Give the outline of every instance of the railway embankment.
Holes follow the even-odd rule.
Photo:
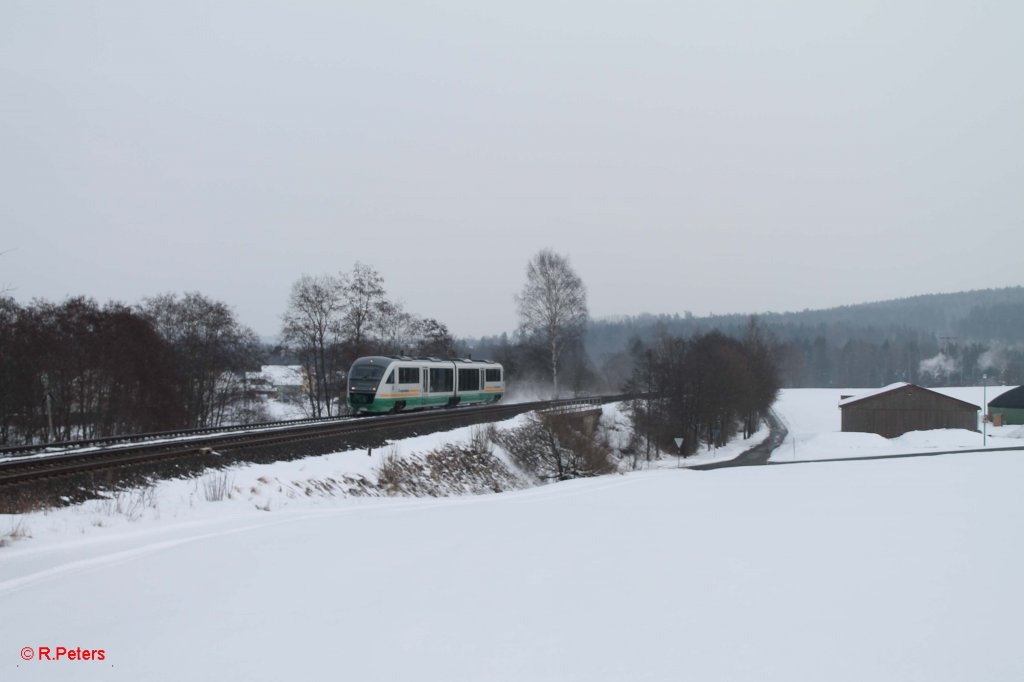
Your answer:
[[[71,448],[63,451],[0,459],[0,488],[3,492],[1,514],[61,505],[102,496],[109,491],[147,484],[155,480],[198,477],[208,470],[247,464],[268,464],[339,452],[380,450],[390,443],[427,434],[505,420],[520,414],[542,410],[572,409],[580,401],[540,401],[404,413],[368,418],[352,418],[247,430],[114,444],[104,447]],[[593,399],[599,404],[621,400],[624,396],[607,396]]]

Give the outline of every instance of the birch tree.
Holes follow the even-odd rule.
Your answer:
[[[521,335],[544,345],[548,357],[554,397],[559,397],[559,360],[568,343],[584,334],[588,316],[585,285],[570,265],[568,259],[549,249],[544,249],[533,257],[527,267],[527,280],[520,294],[516,296],[519,319],[519,330]]]

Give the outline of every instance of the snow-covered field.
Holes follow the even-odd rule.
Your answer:
[[[382,450],[231,470],[231,497],[209,502],[203,480],[166,482],[120,510],[83,506],[20,518],[0,517],[0,534],[21,521],[32,536],[0,549],[0,675],[3,680],[678,680],[993,680],[1024,680],[1019,621],[1024,605],[1024,550],[1016,540],[1024,531],[1024,453],[964,453],[939,457],[694,472],[664,468],[497,494],[428,499],[341,498],[310,482],[372,475]],[[838,431],[838,391],[825,402],[799,392],[785,392],[778,408],[797,437],[797,454],[812,453]],[[22,661],[23,647],[104,649],[104,661]],[[395,444],[401,455],[430,448],[445,438],[431,436]],[[468,428],[444,437],[468,440]]]
[[[983,448],[983,436],[981,432],[952,429],[910,432],[894,439],[886,439],[875,434],[841,432],[840,396],[864,393],[867,389],[783,389],[775,408],[789,428],[789,435],[783,444],[772,455],[772,461],[785,461],[892,455],[920,452]],[[983,405],[983,395],[989,401],[1015,387],[1009,386],[938,388],[933,390],[979,406]],[[985,448],[1015,447],[1024,445],[1024,427],[1016,426],[994,427],[988,424]]]

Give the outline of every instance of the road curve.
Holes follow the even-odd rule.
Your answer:
[[[768,414],[765,419],[770,428],[769,436],[759,444],[747,450],[734,459],[689,467],[692,470],[709,470],[730,467],[761,465],[768,464],[771,453],[782,444],[788,433],[785,426],[773,410],[769,410]]]

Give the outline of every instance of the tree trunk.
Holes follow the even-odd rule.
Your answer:
[[[558,399],[560,397],[558,380],[558,363],[557,342],[553,336],[551,341],[552,365],[552,372],[554,399]]]

